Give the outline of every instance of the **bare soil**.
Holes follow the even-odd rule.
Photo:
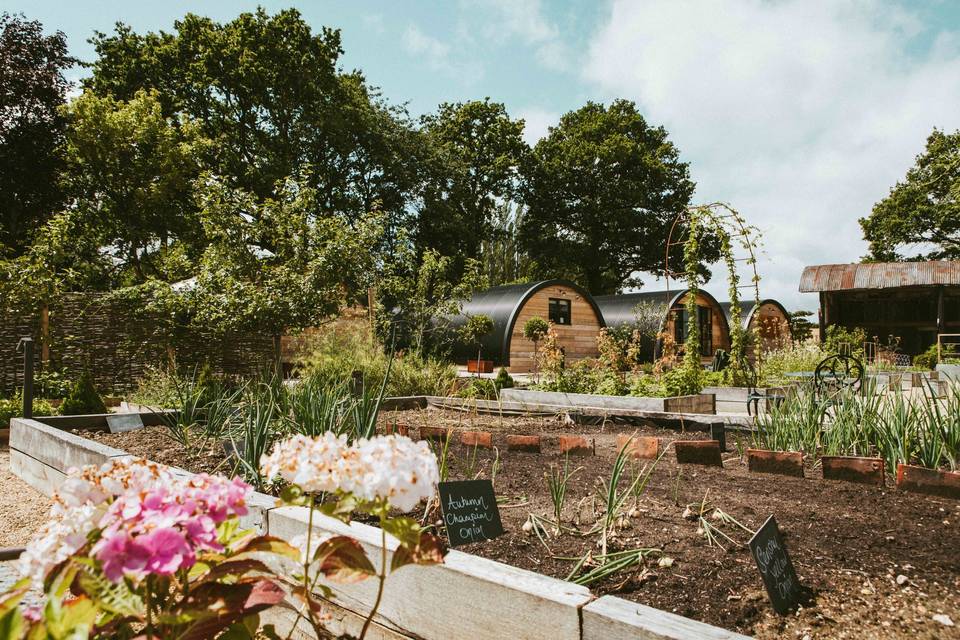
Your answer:
[[[625,518],[610,549],[659,548],[645,563],[591,586],[596,594],[612,594],[761,638],[960,638],[960,502],[878,488],[819,479],[819,470],[809,469],[805,479],[749,473],[737,454],[736,435],[729,434],[723,469],[676,464],[670,451],[654,470],[647,489],[635,504],[637,517]],[[603,508],[598,483],[608,478],[615,456],[615,434],[637,431],[637,427],[621,425],[571,425],[561,418],[501,417],[429,409],[384,413],[381,421],[508,433],[591,433],[597,441],[597,455],[570,459],[571,468],[580,468],[569,484],[564,512],[565,532],[542,541],[521,529],[531,513],[551,519],[553,508],[544,477],[551,465],[564,464],[557,456],[466,448],[454,442],[449,449],[450,479],[490,477],[496,460],[495,483],[506,534],[496,540],[469,545],[461,550],[555,577],[566,578],[575,564],[570,558],[597,551],[596,522]],[[712,547],[684,511],[690,505],[696,512],[704,500],[755,531],[771,513],[776,516],[801,582],[812,590],[812,601],[795,613],[781,618],[772,611],[746,544],[749,534],[733,526],[712,522],[737,542]],[[193,471],[228,471],[220,443],[209,443],[201,454],[187,457],[161,426],[123,434],[86,433],[82,434],[138,455]],[[682,436],[676,431],[640,427],[641,435],[656,435],[669,442]],[[948,616],[955,626],[939,623],[933,616]],[[659,557],[673,558],[672,566],[660,566]],[[681,437],[706,437],[698,432]]]

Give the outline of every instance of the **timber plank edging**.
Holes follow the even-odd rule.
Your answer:
[[[429,640],[484,637],[509,637],[590,640],[642,637],[652,640],[739,639],[746,637],[703,623],[609,595],[597,599],[585,587],[452,549],[445,564],[392,574],[378,621],[382,638],[417,637]],[[94,464],[129,454],[36,421],[17,418],[11,421],[11,470],[26,482],[49,495],[63,478],[72,460],[86,456]],[[254,492],[244,525],[288,538],[306,532],[308,513],[305,507],[279,507],[274,497]],[[373,603],[376,587],[374,580],[348,585],[338,584],[334,603],[342,614],[338,619],[344,630],[356,633],[363,621],[363,611]],[[314,514],[314,529],[329,534],[348,533],[366,547],[373,561],[379,563],[381,530],[359,522],[346,523]],[[36,445],[43,447],[51,443],[64,457],[37,456]],[[397,541],[387,538],[388,560]]]

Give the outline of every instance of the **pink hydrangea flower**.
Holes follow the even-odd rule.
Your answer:
[[[107,533],[94,545],[93,553],[101,561],[104,574],[109,580],[116,582],[122,579],[125,573],[137,576],[142,575],[150,557],[151,550],[124,531]]]

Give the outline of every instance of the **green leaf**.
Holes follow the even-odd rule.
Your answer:
[[[319,571],[329,579],[339,582],[358,582],[376,574],[376,570],[368,558],[359,542],[347,536],[336,536],[320,542],[314,555],[313,561],[319,563]]]
[[[247,554],[257,552],[263,552],[277,554],[298,561],[300,560],[300,551],[282,539],[272,536],[259,536],[249,541],[243,548],[237,550],[237,554]]]
[[[93,568],[87,568],[79,572],[77,580],[78,587],[105,611],[113,614],[141,618],[144,612],[144,604],[138,595],[130,590],[124,580],[116,583],[110,581],[99,571]]]
[[[221,583],[205,583],[194,590],[171,611],[171,617],[192,623],[176,640],[204,640],[215,637],[223,630],[252,614],[258,613],[281,602],[285,595],[282,589],[272,581],[264,579],[256,582],[229,585]]]
[[[0,638],[14,640],[20,639],[24,632],[24,621],[22,615],[17,607],[13,607],[5,612],[0,618]]]
[[[391,564],[391,572],[409,564],[428,565],[441,564],[447,552],[446,546],[441,538],[427,533],[421,533],[417,544],[412,546],[401,546],[394,552]]]
[[[414,547],[419,543],[421,528],[414,519],[406,517],[398,517],[385,520],[381,523],[381,527],[388,533],[397,539],[402,547]]]
[[[295,506],[301,506],[305,504],[308,499],[299,485],[289,484],[283,488],[280,494],[280,498],[285,504]]]

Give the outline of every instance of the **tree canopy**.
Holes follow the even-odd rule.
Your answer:
[[[638,271],[661,273],[664,267],[664,249],[672,223],[690,202],[694,187],[687,167],[663,127],[650,126],[631,101],[617,100],[608,107],[593,102],[565,115],[535,147],[528,166],[523,197],[528,207],[520,229],[521,242],[542,277],[566,277],[585,285],[594,295],[614,293],[625,287],[639,285]]]
[[[5,254],[16,256],[23,254],[43,222],[49,219],[60,204],[60,192],[56,179],[61,168],[60,146],[67,126],[60,109],[70,85],[63,73],[76,63],[68,54],[65,35],[61,32],[44,36],[42,24],[17,15],[2,13],[0,17],[0,258]]]
[[[870,215],[859,220],[865,238],[871,244],[868,259],[877,261],[918,260],[948,260],[960,258],[960,130],[950,135],[935,129],[928,138],[925,151],[917,156],[915,164],[907,173],[906,177],[892,188],[888,196],[874,206]]]

